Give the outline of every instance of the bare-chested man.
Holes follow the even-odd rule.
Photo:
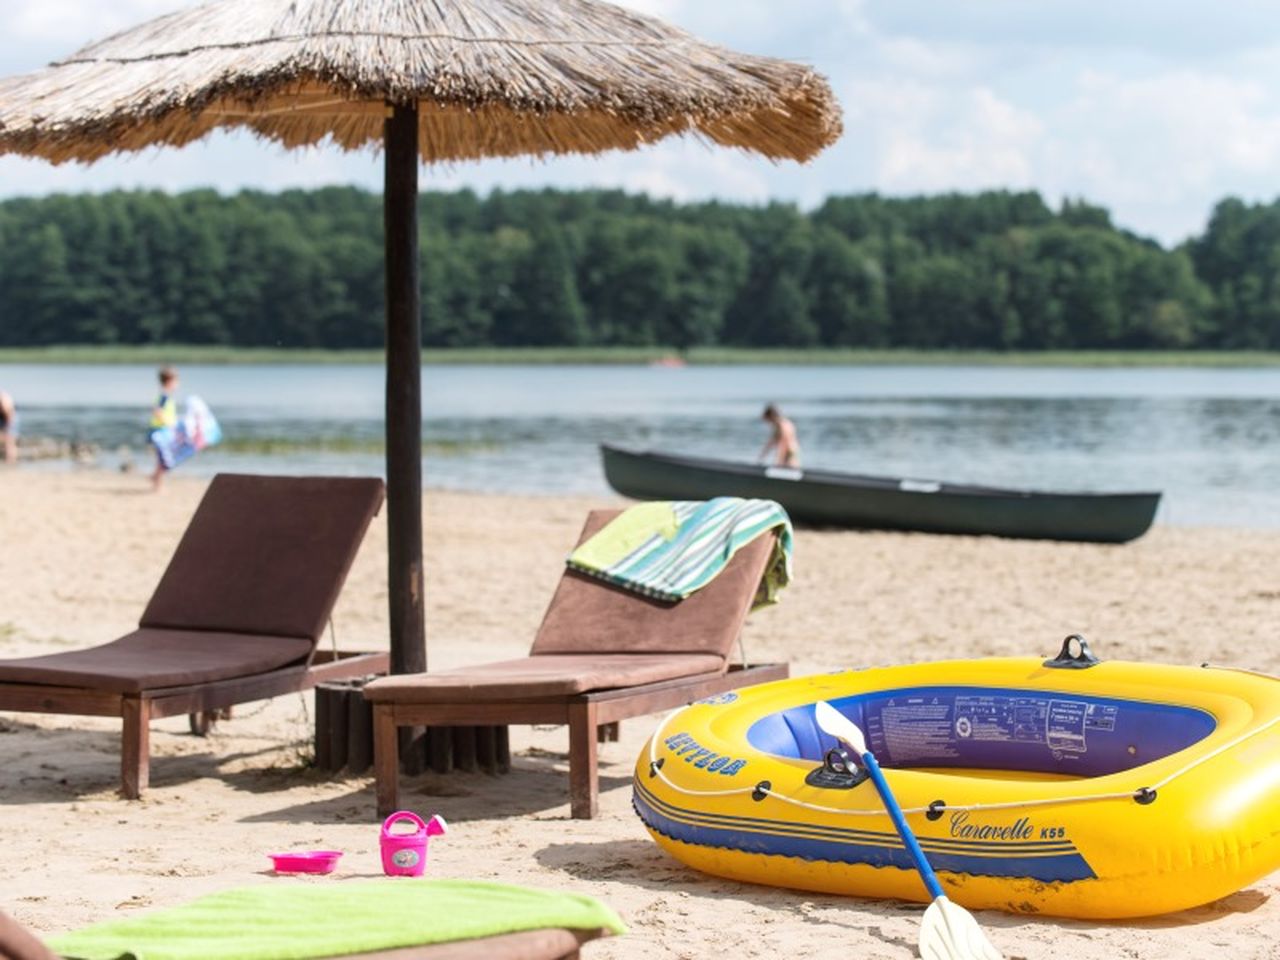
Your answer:
[[[761,418],[771,424],[772,430],[770,437],[761,452],[760,459],[766,458],[772,448],[775,452],[774,465],[799,468],[800,462],[800,450],[794,425],[791,420],[782,415],[775,405],[769,403],[764,410]]]

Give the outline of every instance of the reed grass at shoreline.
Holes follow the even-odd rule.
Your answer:
[[[592,347],[478,348],[423,350],[422,359],[426,365],[619,365],[682,362],[692,365],[755,365],[880,366],[903,365],[1030,367],[1194,367],[1239,368],[1280,366],[1279,351],[1083,351],[995,352],[914,350],[697,348],[683,352],[660,348]],[[0,348],[0,364],[208,364],[212,365],[275,364],[319,365],[328,364],[383,364],[382,350],[329,350],[178,345],[170,346],[69,346],[32,348]]]

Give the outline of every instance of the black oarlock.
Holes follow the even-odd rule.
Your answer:
[[[869,774],[857,765],[854,759],[845,749],[837,747],[830,750],[825,754],[823,765],[810,772],[804,781],[811,786],[826,789],[852,789],[869,778]]]

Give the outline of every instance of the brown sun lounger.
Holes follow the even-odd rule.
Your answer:
[[[87,649],[21,659],[0,660],[0,711],[122,717],[123,723],[121,773],[124,796],[136,799],[149,783],[149,720],[189,713],[195,733],[205,732],[211,719],[230,706],[312,688],[317,682],[386,671],[388,654],[346,654],[317,650],[318,643],[366,531],[385,498],[383,484],[378,479],[262,477],[223,474],[212,480],[140,621],[138,629],[110,643]]]
[[[351,960],[577,960],[581,946],[587,942],[607,935],[607,931],[574,930],[562,928],[521,931],[510,934],[369,953],[340,955]],[[31,933],[0,911],[0,960],[60,960],[55,954]]]
[[[730,658],[771,554],[775,538],[763,535],[739,550],[713,582],[677,604],[647,598],[566,568],[528,657],[453,670],[380,678],[364,687],[364,697],[373,704],[377,803],[380,816],[398,809],[399,727],[523,724],[569,724],[571,813],[576,819],[596,816],[598,801],[597,742],[601,729],[624,719],[666,710],[738,687],[787,677],[787,664],[730,666]],[[617,515],[617,510],[591,512],[578,542],[584,541]]]

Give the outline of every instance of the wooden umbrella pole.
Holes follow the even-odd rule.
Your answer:
[[[421,304],[418,220],[419,119],[417,104],[393,105],[385,124],[385,179],[384,204],[386,288],[386,421],[388,538],[388,577],[392,672],[399,674],[426,671],[423,569],[421,410]]]

